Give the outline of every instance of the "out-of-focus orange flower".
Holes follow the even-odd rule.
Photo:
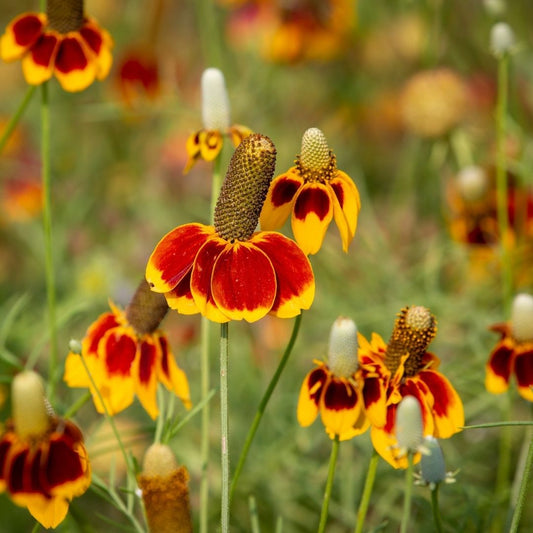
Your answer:
[[[160,93],[161,86],[158,60],[156,54],[149,50],[133,49],[133,48],[126,52],[118,62],[116,82],[122,98],[127,105],[132,106],[137,101],[146,98],[153,101]]]
[[[4,184],[2,198],[2,208],[5,218],[12,222],[22,222],[33,219],[40,214],[42,207],[42,185],[31,179],[14,179],[8,181]]]

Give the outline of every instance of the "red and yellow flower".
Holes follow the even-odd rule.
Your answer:
[[[55,528],[62,522],[68,511],[70,500],[86,492],[91,480],[91,470],[81,431],[74,423],[49,414],[40,377],[32,372],[24,372],[15,377],[13,384],[13,418],[8,420],[0,437],[0,492],[7,491],[14,503],[27,508],[34,518],[45,528]]]
[[[328,358],[328,363],[314,359],[316,367],[307,374],[301,386],[297,410],[297,416],[299,424],[304,427],[311,425],[315,420],[319,412],[326,431],[331,439],[347,440],[368,430],[369,423],[365,413],[362,392],[363,383],[361,371],[358,367],[357,350],[357,330],[354,322],[349,319],[340,317],[333,325],[330,338]]]
[[[123,56],[118,65],[117,72],[117,85],[121,95],[126,105],[131,106],[138,100],[145,98],[152,100],[156,99],[159,94],[161,89],[161,85],[157,55],[149,48],[142,50],[134,47]]]
[[[177,364],[172,353],[166,336],[158,327],[168,308],[164,298],[150,291],[144,280],[125,312],[110,302],[111,312],[104,313],[90,326],[81,345],[81,354],[70,352],[66,359],[64,379],[68,386],[86,388],[91,390],[97,411],[101,413],[106,411],[112,415],[118,413],[131,405],[136,394],[144,408],[154,420],[159,414],[156,395],[159,382],[179,397],[188,409],[191,405],[187,377]],[[85,366],[80,358],[84,358]]]
[[[202,75],[202,102],[203,128],[191,134],[187,140],[186,145],[188,160],[184,170],[185,175],[199,158],[209,162],[214,160],[222,149],[225,135],[229,136],[234,146],[238,146],[242,140],[252,133],[251,129],[238,124],[230,125],[230,106],[223,73],[217,68],[207,68]]]
[[[282,318],[294,317],[312,305],[315,289],[314,276],[308,259],[294,242],[280,234],[273,232],[255,231],[260,211],[274,171],[276,150],[269,138],[255,133],[243,140],[232,157],[215,210],[214,226],[195,223],[185,224],[174,229],[162,238],[150,256],[146,270],[146,278],[153,291],[164,294],[169,306],[184,314],[200,313],[209,319],[219,323],[243,319],[252,323],[269,313]]]
[[[434,316],[426,308],[419,306],[405,307],[399,314],[390,340],[387,345],[378,334],[373,333],[370,343],[360,334],[359,339],[359,361],[364,378],[363,396],[367,415],[371,424],[371,437],[375,449],[386,461],[396,468],[407,466],[407,459],[396,455],[393,448],[397,446],[395,428],[396,412],[398,405],[404,396],[411,395],[419,401],[422,413],[424,436],[432,435],[437,438],[447,438],[459,431],[464,424],[464,413],[461,399],[447,378],[438,371],[440,360],[426,349],[436,333],[436,322]]]
[[[360,206],[360,199],[358,189],[347,174],[337,169],[335,156],[329,148],[324,134],[317,128],[310,128],[303,134],[301,155],[297,156],[296,166],[292,167],[285,173],[278,176],[272,181],[260,218],[261,228],[267,230],[280,228],[291,214],[292,230],[296,241],[306,254],[315,254],[321,248],[325,234],[330,222],[334,219],[340,232],[343,249],[346,253],[355,234]]]
[[[84,14],[83,0],[47,0],[47,13],[23,13],[10,22],[0,40],[0,56],[5,62],[21,60],[24,77],[29,85],[39,85],[55,76],[64,90],[71,92],[81,91],[93,83],[95,79],[102,80],[108,75],[112,62],[111,50],[113,43],[109,33],[100,27],[97,22]]]
[[[519,394],[528,401],[533,401],[533,297],[527,294],[519,294],[514,298],[511,319],[507,322],[495,324],[489,329],[500,334],[500,339],[492,351],[486,366],[485,386],[488,391],[494,394],[499,394],[507,391],[512,374],[514,374],[517,382]]]

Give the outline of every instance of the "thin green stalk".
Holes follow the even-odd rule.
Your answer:
[[[525,505],[528,486],[533,469],[533,438],[531,438],[531,432],[527,431],[526,434],[530,439],[528,451],[524,467],[522,473],[522,477],[519,490],[517,503],[515,507],[510,529],[510,533],[517,533],[522,513]]]
[[[221,529],[222,533],[229,533],[229,438],[228,415],[228,331],[228,323],[222,323],[220,333],[220,402],[221,440],[221,472],[222,476],[221,499]]]
[[[443,532],[439,506],[438,500],[439,484],[434,487],[436,488],[431,489],[431,496],[432,510],[434,521],[435,528],[437,533],[441,533]]]
[[[42,134],[41,153],[43,196],[43,220],[46,286],[48,310],[48,319],[50,343],[48,387],[47,395],[50,401],[53,402],[58,375],[58,345],[57,334],[55,280],[53,254],[52,229],[51,200],[50,144],[50,125],[48,91],[48,84],[44,82],[41,86],[42,101],[41,106],[41,124]]]
[[[379,461],[379,455],[374,449],[370,460],[365,482],[365,484],[362,497],[357,515],[357,521],[355,529],[355,533],[362,533],[365,520],[370,501],[377,470],[377,466]]]
[[[220,28],[217,19],[216,6],[214,0],[197,0],[194,4],[196,8],[197,22],[197,27],[200,34],[204,57],[205,62],[210,66],[217,67],[222,69],[222,51],[223,49]]]
[[[302,318],[302,313],[295,318],[291,336],[276,370],[262,398],[257,410],[253,421],[248,432],[242,451],[240,455],[236,469],[232,479],[230,491],[230,501],[232,500],[236,486],[247,457],[250,448],[258,428],[267,405],[291,354],[299,332]]]
[[[1,154],[11,135],[19,121],[26,109],[37,86],[30,86],[27,90],[25,95],[18,108],[11,118],[0,138],[0,154]]]
[[[70,407],[64,414],[64,418],[68,419],[74,416],[80,408],[88,402],[92,396],[90,391],[88,391],[83,395],[72,405]]]
[[[318,529],[318,533],[324,533],[326,526],[328,516],[329,504],[331,497],[334,475],[337,461],[339,446],[339,438],[337,434],[332,442],[332,447],[329,464],[328,475],[325,490],[319,525]]]
[[[413,453],[409,451],[408,454],[408,465],[406,470],[406,474],[404,504],[403,513],[400,530],[400,533],[407,533],[410,515],[412,494],[413,480]]]
[[[38,522],[37,521],[34,525],[34,526],[31,533],[37,533],[39,530],[41,526],[42,525]]]

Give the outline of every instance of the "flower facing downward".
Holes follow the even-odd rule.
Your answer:
[[[370,343],[360,334],[359,339],[359,360],[363,373],[364,383],[363,394],[366,412],[372,426],[371,436],[374,447],[379,454],[395,468],[408,466],[406,458],[396,456],[392,447],[397,444],[395,434],[396,411],[401,400],[408,395],[415,397],[419,402],[422,414],[423,436],[432,435],[439,438],[447,438],[459,431],[464,422],[464,415],[462,402],[452,385],[438,370],[440,362],[436,356],[426,350],[437,331],[435,318],[426,307],[412,306],[403,308],[396,320],[394,329],[388,344],[385,344],[381,337],[374,333]]]
[[[245,139],[237,148],[231,160],[215,209],[214,226],[192,223],[177,227],[162,238],[149,259],[146,271],[146,278],[153,291],[163,293],[170,307],[184,314],[200,313],[216,323],[243,319],[251,323],[270,313],[282,318],[294,317],[312,305],[315,287],[311,265],[296,243],[276,232],[255,231],[260,211],[274,171],[276,152],[273,143],[264,135],[254,134]]]
[[[312,424],[320,411],[322,421],[328,434],[332,439],[338,436],[340,440],[346,440],[364,432],[368,427],[368,421],[365,415],[362,396],[362,383],[361,372],[358,368],[357,351],[357,329],[355,323],[349,319],[341,317],[334,322],[331,330],[328,357],[328,364],[315,360],[316,367],[307,374],[301,387],[297,410],[297,418],[301,426],[305,427]]]
[[[250,129],[238,124],[230,125],[230,106],[223,73],[217,68],[208,68],[203,72],[201,84],[202,88],[202,108],[203,128],[190,136],[187,141],[186,147],[189,158],[184,170],[185,175],[199,158],[212,162],[220,152],[223,146],[223,136],[228,135],[236,148],[245,137],[252,133]]]
[[[89,462],[82,435],[78,427],[70,421],[61,419],[55,415],[50,413],[51,409],[46,400],[42,383],[38,375],[33,372],[23,372],[14,378],[12,386],[12,419],[7,421],[4,431],[0,438],[0,492],[7,490],[14,503],[27,508],[34,518],[46,528],[54,528],[63,521],[68,511],[69,502],[86,491],[90,484],[91,475]]]
[[[512,307],[511,318],[508,322],[500,323],[491,326],[490,330],[500,333],[501,337],[490,355],[486,368],[485,386],[488,391],[494,394],[504,393],[508,389],[511,373],[515,375],[517,381],[519,394],[528,401],[533,401],[533,296],[523,293],[515,296]]]
[[[108,75],[112,62],[111,49],[113,44],[110,35],[93,20],[84,15],[83,0],[47,0],[47,13],[25,13],[15,18],[7,27],[0,40],[0,55],[4,61],[13,61],[21,59],[24,77],[29,85],[40,85],[55,75],[64,90],[71,92],[81,91],[91,85],[95,79],[102,80]]]
[[[179,397],[187,408],[191,406],[188,381],[185,374],[177,365],[164,333],[157,328],[169,309],[162,295],[151,292],[144,279],[124,312],[110,302],[111,311],[101,315],[89,328],[81,346],[81,354],[92,378],[92,382],[78,353],[72,352],[67,356],[64,379],[69,387],[86,387],[91,390],[96,408],[100,413],[105,412],[103,401],[109,414],[114,415],[132,404],[135,393],[148,414],[155,420],[159,412],[156,397],[158,381]]]
[[[301,153],[296,159],[296,165],[272,181],[260,218],[261,228],[268,230],[280,228],[291,214],[292,229],[295,239],[306,254],[315,254],[320,248],[330,222],[334,219],[341,235],[343,250],[346,252],[355,234],[360,206],[360,198],[357,188],[349,176],[337,168],[335,155],[329,148],[324,134],[317,128],[310,128],[303,135]]]

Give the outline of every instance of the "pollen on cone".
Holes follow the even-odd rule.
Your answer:
[[[303,134],[302,141],[300,159],[303,166],[311,170],[320,170],[326,168],[331,160],[330,152],[326,137],[320,129],[316,128],[310,128]]]

